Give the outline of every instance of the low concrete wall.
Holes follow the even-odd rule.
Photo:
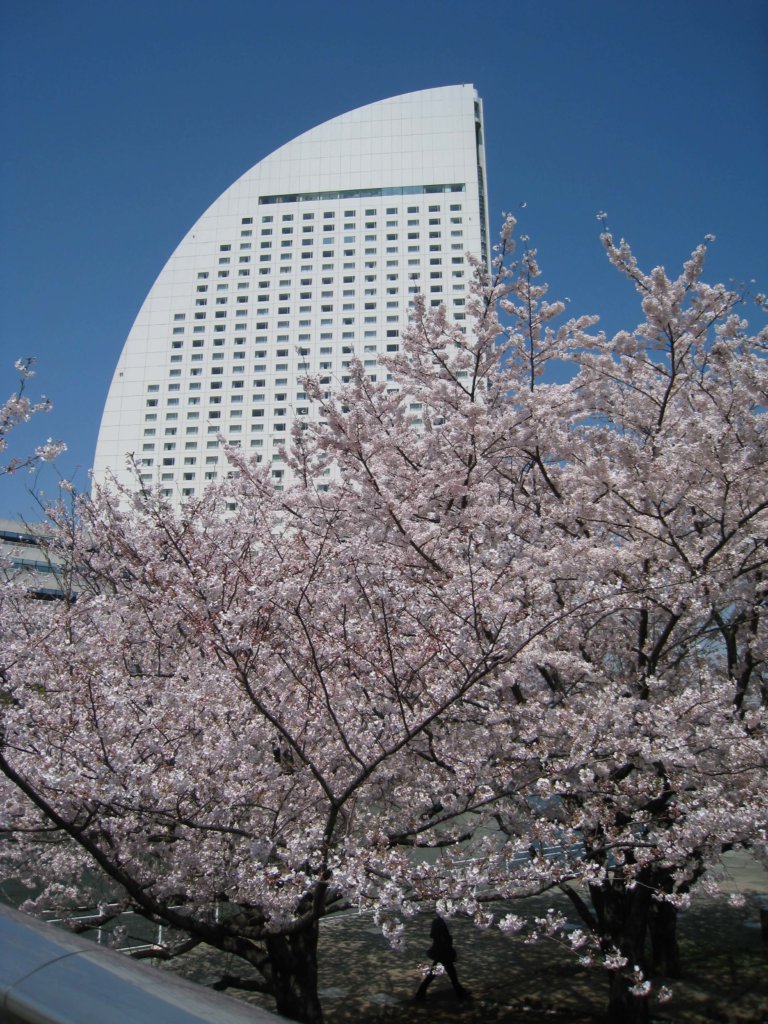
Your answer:
[[[136,1024],[141,1021],[156,1024],[276,1024],[283,1019],[157,969],[6,907],[0,905],[0,1020],[5,1024]]]

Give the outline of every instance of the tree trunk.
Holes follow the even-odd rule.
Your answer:
[[[319,933],[318,923],[314,922],[309,927],[289,936],[275,936],[267,939],[266,944],[273,973],[273,982],[277,1013],[287,1018],[307,1024],[323,1024],[322,1010],[318,994],[317,950]]]
[[[629,890],[622,881],[607,882],[600,886],[590,887],[590,893],[606,951],[618,950],[627,961],[626,968],[611,971],[609,986],[608,1024],[646,1024],[650,1020],[649,1001],[646,997],[632,995],[630,989],[634,985],[633,968],[638,967],[645,972],[645,946],[651,902],[651,889],[639,878],[637,884]]]
[[[616,971],[611,973],[609,993],[609,1005],[606,1019],[609,1024],[646,1024],[650,1021],[649,998],[635,996],[629,991],[633,981],[625,973]]]
[[[652,963],[653,969],[668,978],[679,978],[681,974],[680,956],[677,938],[677,908],[665,901],[655,901],[652,907],[649,921],[652,950]]]

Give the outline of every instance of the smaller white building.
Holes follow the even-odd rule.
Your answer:
[[[18,578],[28,593],[41,600],[54,600],[63,598],[68,590],[63,581],[61,559],[45,548],[46,531],[43,525],[31,525],[19,520],[0,519],[0,570],[6,579]]]

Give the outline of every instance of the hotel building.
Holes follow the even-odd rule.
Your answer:
[[[145,485],[156,485],[177,504],[191,499],[228,471],[219,437],[270,464],[275,485],[282,486],[289,472],[281,454],[295,418],[313,416],[301,380],[310,373],[332,388],[345,380],[351,359],[359,358],[374,381],[387,378],[378,356],[397,351],[414,294],[422,293],[433,306],[444,304],[451,319],[463,320],[471,271],[465,253],[489,259],[482,104],[471,84],[409,93],[361,107],[310,130],[263,159],[227,189],[195,223],[169,259],[146,298],[121,353],[103,412],[94,465],[96,482],[112,474],[121,483],[132,485],[126,457],[133,456]]]

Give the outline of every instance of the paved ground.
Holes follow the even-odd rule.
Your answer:
[[[431,917],[427,915],[408,924],[404,952],[393,953],[369,917],[352,914],[323,923],[321,934],[321,994],[328,1024],[430,1024],[434,1023],[475,1024],[525,1022],[529,1024],[597,1024],[605,1005],[606,985],[601,973],[578,967],[573,956],[547,940],[531,945],[493,929],[479,931],[466,921],[450,922],[459,956],[457,966],[461,981],[473,994],[471,1002],[457,1004],[447,978],[435,980],[423,1005],[411,1001],[420,979],[419,966],[425,963]],[[735,878],[728,887],[746,893],[746,906],[737,910],[704,897],[680,917],[679,929],[685,977],[673,985],[675,995],[670,1003],[654,1006],[654,1021],[685,1024],[768,1024],[768,942],[761,938],[759,907],[768,905],[768,873],[748,858],[733,856],[728,864]],[[523,916],[535,916],[553,905],[572,916],[563,896],[530,901],[515,910]]]

